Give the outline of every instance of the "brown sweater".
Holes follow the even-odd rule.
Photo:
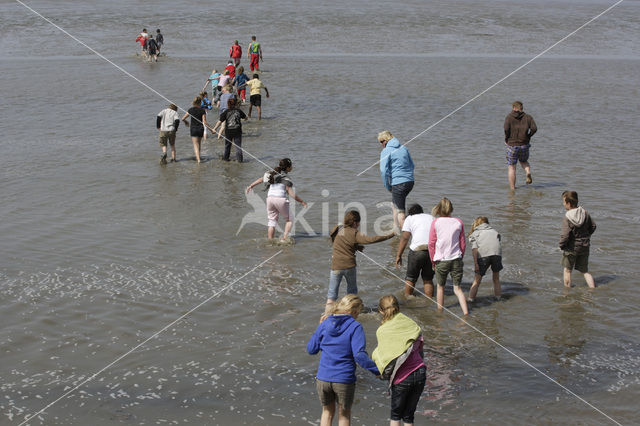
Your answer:
[[[378,236],[373,236],[369,237],[364,234],[359,233],[357,229],[352,227],[344,227],[341,224],[338,231],[338,226],[331,231],[332,236],[337,230],[337,234],[333,241],[333,249],[331,265],[331,270],[342,270],[351,268],[356,266],[356,259],[355,254],[357,250],[362,250],[361,245],[374,243],[386,240],[392,238],[394,234]]]
[[[512,111],[506,118],[504,123],[505,141],[509,146],[520,146],[530,144],[530,138],[536,133],[537,129],[536,123],[531,116],[521,111]]]

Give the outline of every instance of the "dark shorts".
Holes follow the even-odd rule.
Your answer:
[[[327,382],[317,379],[316,380],[316,385],[317,391],[320,401],[323,406],[331,405],[336,402],[345,410],[350,410],[353,403],[356,383],[345,383]]]
[[[527,162],[529,158],[529,154],[530,144],[519,146],[507,146],[506,155],[507,165],[516,165],[518,161],[523,162]]]
[[[257,106],[261,106],[261,95],[259,94],[255,95],[251,95],[250,98],[250,105]]]
[[[392,200],[393,204],[398,211],[404,213],[405,209],[406,198],[411,191],[414,185],[414,181],[408,181],[410,182],[405,182],[392,186]]]
[[[438,286],[445,286],[447,277],[450,272],[454,286],[460,286],[463,274],[463,262],[461,258],[452,260],[444,261],[440,261],[435,264],[434,270],[437,283]]]
[[[587,247],[586,249],[582,249],[579,251],[563,251],[562,266],[567,269],[571,270],[575,269],[582,273],[587,273],[588,271],[589,248]]]
[[[502,270],[503,266],[501,260],[501,256],[495,255],[477,259],[478,266],[478,270],[476,273],[484,277],[489,267],[491,267],[492,272],[498,272]]]
[[[190,136],[193,137],[203,137],[204,133],[204,128],[202,127],[195,127],[191,126],[190,129]]]
[[[433,281],[434,273],[428,251],[426,250],[416,250],[418,251],[409,250],[405,280],[414,283],[416,283],[420,275],[424,281]]]
[[[396,385],[392,385],[391,390],[391,411],[390,418],[393,422],[402,420],[405,423],[414,423],[414,416],[417,405],[426,383],[426,367],[423,366],[413,372],[402,381]]]

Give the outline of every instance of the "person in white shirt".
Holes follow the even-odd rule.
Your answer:
[[[430,214],[424,213],[423,208],[418,204],[413,204],[408,210],[408,215],[403,224],[401,237],[395,261],[396,267],[402,264],[402,256],[404,251],[410,240],[409,251],[407,262],[407,267],[404,292],[405,296],[413,295],[416,283],[421,276],[424,284],[424,294],[428,297],[433,297],[434,288],[433,283],[434,272],[432,266],[428,250],[429,232],[434,218]]]
[[[157,116],[156,124],[159,131],[159,143],[162,149],[162,156],[160,162],[162,164],[167,164],[167,143],[169,143],[171,150],[171,162],[176,162],[176,154],[175,143],[176,133],[180,122],[177,110],[177,106],[174,104],[170,104],[167,108],[161,111]]]
[[[282,215],[285,221],[285,226],[283,234],[280,241],[285,242],[292,227],[293,221],[289,209],[289,196],[306,207],[307,205],[295,192],[293,188],[293,184],[287,174],[291,172],[292,168],[292,161],[288,158],[283,158],[275,168],[265,173],[263,177],[259,178],[248,186],[246,189],[247,194],[256,186],[262,183],[268,187],[267,202],[268,224],[268,238],[272,240],[275,236],[275,227],[277,226],[280,215]]]

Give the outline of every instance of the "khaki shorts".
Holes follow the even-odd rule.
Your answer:
[[[167,141],[172,147],[175,143],[176,133],[176,131],[160,131],[159,138],[159,144],[162,146],[167,146]]]
[[[588,273],[588,269],[589,249],[584,250],[584,249],[578,252],[574,251],[563,251],[562,264],[563,267],[569,270],[575,269],[582,273]]]
[[[322,405],[325,406],[333,405],[335,401],[345,410],[350,410],[353,403],[356,383],[345,383],[327,382],[317,379],[316,380],[316,385],[319,398]]]

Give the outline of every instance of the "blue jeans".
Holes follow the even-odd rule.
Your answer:
[[[331,270],[330,276],[329,289],[326,299],[337,300],[338,296],[339,287],[343,277],[345,277],[347,282],[347,294],[357,294],[356,271],[356,266],[348,269],[340,270]]]

